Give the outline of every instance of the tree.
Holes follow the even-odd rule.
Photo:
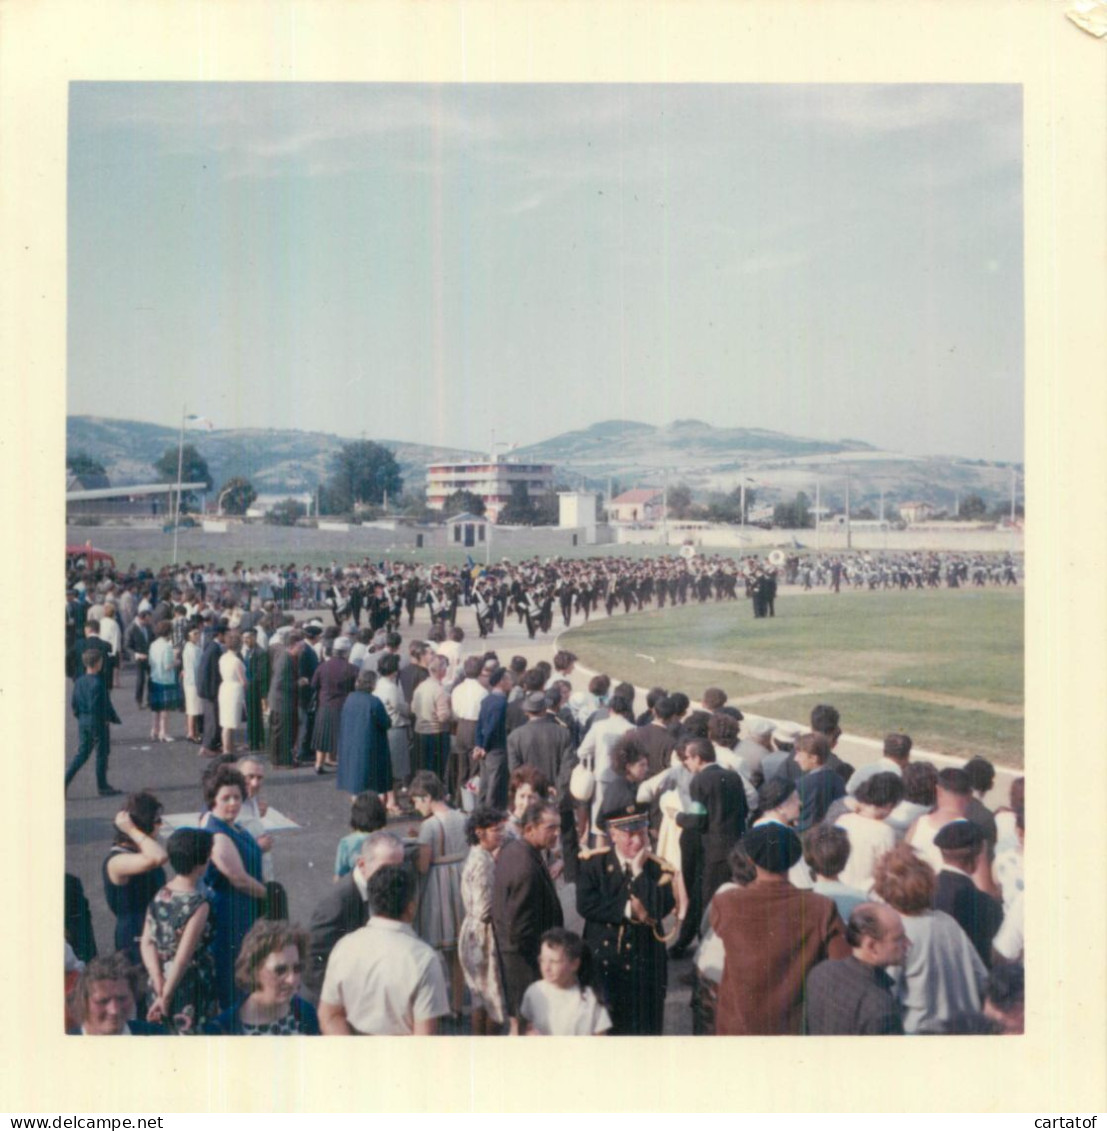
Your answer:
[[[396,510],[407,519],[418,522],[424,522],[436,520],[440,517],[441,512],[433,510],[427,506],[425,490],[407,488],[396,501]]]
[[[743,519],[742,507],[743,501],[741,487],[736,487],[729,494],[714,493],[709,499],[707,509],[707,516],[711,521],[725,523],[740,523]],[[748,513],[755,500],[755,492],[751,489],[747,489],[744,500],[745,506],[745,516],[748,520]]]
[[[103,464],[91,457],[86,452],[82,451],[67,459],[67,469],[77,477],[92,476],[106,476],[106,470]]]
[[[250,481],[242,477],[233,477],[223,484],[218,494],[219,506],[222,512],[231,515],[244,515],[249,507],[257,499],[257,493]]]
[[[289,497],[275,504],[266,516],[266,521],[275,525],[292,526],[306,514],[306,507],[299,500]]]
[[[466,513],[478,516],[485,515],[486,505],[482,497],[467,490],[457,490],[445,499],[442,512],[445,517]]]
[[[351,511],[361,504],[381,504],[386,493],[394,499],[402,493],[403,481],[398,464],[392,451],[372,441],[355,441],[343,445],[334,461],[335,470],[328,485],[331,513]]]
[[[813,525],[808,497],[801,490],[790,503],[780,502],[774,507],[773,518],[774,525],[788,529],[799,529]]]
[[[555,526],[560,523],[560,502],[558,494],[558,490],[567,490],[567,487],[555,487],[554,489],[546,492],[534,501],[534,525]]]
[[[512,493],[508,502],[499,513],[498,523],[505,525],[534,525],[537,520],[537,514],[535,506],[529,495],[526,483],[521,481],[516,481],[512,486]]]
[[[967,494],[960,502],[958,513],[958,517],[965,520],[978,520],[986,517],[988,508],[983,498],[978,494]]]
[[[207,490],[211,489],[213,482],[207,462],[192,444],[185,444],[180,451],[181,482],[185,483],[194,482],[203,482]],[[165,453],[153,466],[161,482],[176,483],[178,478],[178,448],[174,446],[166,449]],[[181,511],[184,513],[186,501],[194,499],[194,492],[183,492]]]
[[[686,517],[692,502],[692,493],[687,484],[679,483],[668,489],[666,496],[666,501],[669,517],[680,519]]]

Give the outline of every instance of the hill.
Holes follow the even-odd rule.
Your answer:
[[[667,469],[669,485],[684,482],[700,497],[715,491],[730,492],[743,480],[767,504],[804,490],[813,500],[817,482],[825,505],[842,506],[848,476],[854,509],[868,504],[876,511],[881,495],[894,504],[920,499],[950,512],[968,492],[981,494],[991,505],[1010,498],[1010,466],[945,456],[917,457],[881,450],[859,440],[824,441],[753,428],[721,427],[696,419],[680,419],[663,426],[624,420],[607,420],[514,450],[510,458],[554,464],[556,482],[597,489],[661,485]],[[332,458],[350,438],[328,433],[273,429],[190,431],[187,438],[205,455],[216,485],[237,474],[249,478],[261,494],[309,492],[330,476]],[[67,417],[67,455],[84,452],[104,465],[113,486],[153,481],[152,464],[179,440],[177,429],[135,421],[85,416]],[[478,452],[377,438],[396,454],[407,487],[422,488],[428,462],[479,458]]]
[[[248,477],[260,494],[311,492],[331,474],[331,459],[350,438],[326,433],[275,429],[189,430],[185,441],[194,444],[207,461],[216,486],[237,475]],[[67,417],[67,455],[84,452],[104,464],[113,487],[157,481],[152,466],[169,447],[176,448],[180,435],[176,429],[135,421],[85,416]],[[406,485],[421,487],[427,462],[468,458],[474,454],[458,449],[380,439],[376,442],[394,451]]]

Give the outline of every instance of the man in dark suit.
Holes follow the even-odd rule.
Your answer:
[[[676,746],[676,740],[671,728],[679,716],[678,706],[671,696],[665,695],[656,701],[652,709],[652,720],[646,724],[638,727],[632,733],[634,738],[647,752],[649,760],[649,773],[651,777],[669,768],[671,755]]]
[[[525,663],[522,657],[517,657],[512,660],[509,670],[513,672],[518,685],[508,694],[508,704],[506,716],[506,730],[509,737],[512,732],[525,726],[529,720],[525,708],[526,695],[544,691],[544,682],[541,672],[535,669],[516,671],[518,659]]]
[[[730,879],[729,852],[744,834],[748,815],[748,805],[742,780],[738,774],[719,765],[716,761],[714,746],[708,738],[693,738],[686,744],[684,756],[685,767],[694,775],[688,789],[693,805],[691,812],[677,814],[677,823],[682,829],[698,831],[702,846],[702,908],[706,908],[718,887]]]
[[[481,702],[474,734],[474,746],[470,755],[473,763],[480,765],[480,804],[506,810],[508,785],[506,716],[507,708],[507,696],[513,684],[510,672],[502,667],[496,667],[489,675],[489,693]]]
[[[316,718],[315,697],[311,684],[313,676],[321,661],[316,647],[323,632],[321,624],[307,623],[303,630],[306,642],[299,655],[298,664],[298,729],[295,744],[297,762],[313,764],[315,760],[311,740]]]
[[[340,939],[365,925],[369,917],[367,885],[373,874],[385,865],[404,865],[403,843],[397,836],[382,829],[369,835],[362,845],[360,854],[353,872],[341,878],[323,898],[312,913],[308,928],[310,936],[308,960],[302,983],[314,1002],[318,1000],[329,956]]]
[[[607,807],[599,817],[612,846],[608,848],[581,852],[576,885],[577,910],[585,920],[584,938],[591,948],[596,965],[597,989],[612,1016],[612,1035],[658,1035],[662,1033],[667,974],[667,958],[662,922],[674,910],[673,867],[649,852],[648,806],[635,804],[617,812]]]
[[[141,707],[149,673],[149,652],[153,639],[149,610],[140,610],[128,629],[124,641],[125,648],[132,653],[136,663],[135,704]]]
[[[219,668],[219,662],[224,650],[224,639],[228,624],[221,620],[214,625],[211,639],[205,646],[201,656],[197,682],[197,693],[203,709],[203,734],[200,754],[211,757],[221,749],[221,742],[218,709],[218,693],[222,679]]]
[[[524,763],[539,768],[551,783],[560,783],[574,752],[572,738],[568,730],[547,712],[546,695],[540,691],[532,691],[525,697],[523,704],[528,720],[525,725],[512,731],[507,737],[508,771],[513,771]]]
[[[949,821],[934,837],[934,846],[940,850],[944,867],[938,872],[934,907],[952,916],[966,933],[986,966],[992,966],[992,944],[1003,922],[1003,906],[998,900],[977,888],[972,878],[986,842],[981,829],[972,820]]]
[[[242,657],[246,668],[247,688],[246,693],[247,749],[258,750],[265,748],[265,719],[269,686],[269,658],[267,650],[257,647],[257,629],[252,627],[242,631],[243,643]]]
[[[77,681],[84,673],[83,654],[90,649],[100,652],[102,663],[98,673],[106,692],[110,692],[111,646],[99,636],[100,622],[93,617],[85,621],[83,638],[78,638],[73,654],[73,679]]]
[[[543,851],[552,850],[556,844],[560,825],[557,809],[545,801],[533,801],[525,810],[522,819],[522,837],[508,841],[501,850],[495,866],[492,901],[492,924],[503,970],[506,1008],[511,1018],[513,1032],[517,1031],[519,1010],[526,988],[540,977],[538,962],[541,936],[547,929],[563,926],[563,913],[554,883],[544,862]]]

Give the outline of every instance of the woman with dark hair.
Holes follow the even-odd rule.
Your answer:
[[[320,1030],[315,1008],[298,995],[307,954],[309,937],[306,931],[283,920],[261,920],[253,926],[244,938],[234,969],[236,985],[248,994],[240,1003],[227,1009],[206,1026],[205,1032],[214,1035],[266,1036],[319,1035]]]
[[[840,816],[834,824],[848,833],[850,847],[849,858],[840,876],[841,882],[867,894],[871,889],[876,862],[897,843],[895,832],[886,822],[893,809],[903,798],[903,787],[901,778],[892,772],[874,774],[863,782],[855,793],[856,811]]]
[[[921,761],[910,761],[902,770],[903,798],[887,817],[887,823],[894,831],[898,840],[902,841],[913,824],[922,815],[931,812],[935,805],[938,771],[932,763]]]
[[[114,821],[116,832],[112,847],[103,864],[102,873],[106,900],[116,919],[115,950],[124,952],[133,964],[140,962],[139,940],[143,932],[147,908],[154,895],[166,884],[164,865],[168,858],[165,848],[156,840],[155,832],[161,821],[163,806],[150,791],[128,795]]]
[[[360,854],[363,843],[370,834],[386,827],[388,816],[385,805],[377,793],[368,790],[358,794],[352,801],[350,816],[351,832],[340,840],[337,848],[333,881],[337,883],[342,877],[351,873]]]
[[[354,689],[342,704],[338,729],[338,772],[336,778],[337,788],[350,794],[353,798],[367,790],[390,797],[392,784],[391,762],[388,741],[388,733],[391,723],[385,707],[373,693],[377,683],[377,673],[364,669],[357,675]]]
[[[215,957],[219,1002],[226,1009],[234,998],[234,964],[243,939],[255,921],[261,916],[268,891],[262,881],[262,852],[254,838],[236,822],[247,794],[247,787],[242,772],[230,765],[221,765],[204,781],[205,798],[209,811],[204,825],[214,836],[212,854],[204,879],[214,896],[215,930],[212,949]]]
[[[182,828],[171,834],[168,843],[169,861],[176,874],[155,896],[148,907],[141,945],[142,958],[150,980],[148,1022],[164,1022],[170,1032],[180,1035],[196,1035],[215,1012],[216,1000],[215,966],[210,947],[214,932],[210,901],[198,886],[210,858],[213,836],[205,829]]]
[[[419,850],[416,861],[418,870],[424,878],[414,927],[421,938],[444,955],[451,977],[453,1010],[458,1013],[461,1003],[462,978],[457,953],[459,932],[464,913],[461,895],[461,878],[465,861],[469,851],[464,815],[450,808],[445,799],[445,788],[438,776],[428,771],[419,771],[412,780],[410,796],[416,810],[424,819],[418,831]]]
[[[530,803],[535,800],[549,801],[551,784],[545,774],[538,767],[528,764],[524,764],[517,767],[511,774],[508,785],[508,818],[504,830],[504,839],[517,839],[522,837],[522,817]]]
[[[979,1010],[988,972],[964,930],[950,915],[932,909],[936,888],[936,878],[933,870],[908,844],[901,844],[881,858],[876,865],[873,892],[877,897],[900,913],[910,943],[897,987],[897,996],[902,1005],[904,1030],[907,1034],[935,1030],[959,1012]]]
[[[645,747],[628,732],[621,736],[613,745],[610,756],[610,778],[605,787],[605,810],[624,809],[637,803],[638,789],[649,773],[649,754]],[[607,844],[607,837],[597,838],[597,844]]]
[[[503,840],[503,828],[506,814],[495,808],[480,806],[470,815],[466,824],[466,835],[471,848],[462,873],[461,894],[465,912],[458,939],[459,962],[472,999],[472,1035],[495,1035],[506,1019],[503,988],[499,965],[499,957],[492,925],[492,897],[495,861]]]

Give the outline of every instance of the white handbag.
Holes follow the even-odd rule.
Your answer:
[[[589,802],[595,794],[595,774],[590,764],[582,760],[572,769],[569,785],[569,791],[573,799],[579,802]]]

